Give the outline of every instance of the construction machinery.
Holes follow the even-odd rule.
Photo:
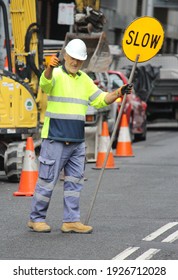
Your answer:
[[[5,33],[5,41],[7,53],[4,68],[0,70],[0,170],[5,170],[7,177],[10,181],[19,181],[21,172],[26,140],[28,136],[33,136],[35,148],[39,147],[41,143],[40,136],[40,124],[43,123],[45,109],[46,107],[46,95],[39,89],[39,78],[44,67],[43,64],[43,57],[42,38],[40,28],[37,22],[36,13],[36,4],[35,0],[28,0],[24,1],[18,0],[11,0],[9,5],[0,0],[0,5],[3,17]],[[11,22],[13,42],[10,39],[8,26],[10,20]]]
[[[37,152],[41,144],[40,132],[44,119],[47,99],[46,94],[42,92],[39,86],[39,78],[46,65],[45,60],[45,55],[43,47],[43,38],[40,26],[37,19],[37,0],[18,0],[4,1],[0,0],[0,9],[2,13],[5,33],[5,41],[7,56],[6,54],[4,69],[0,69],[0,170],[4,170],[9,181],[18,182],[20,178],[22,168],[22,164],[25,150],[26,140],[29,136],[33,137],[35,150]],[[87,72],[92,71],[102,72],[107,70],[111,62],[111,57],[107,40],[106,35],[102,30],[102,26],[105,20],[103,15],[99,10],[99,5],[100,1],[75,1],[75,22],[73,32],[67,33],[61,51],[61,58],[66,44],[73,38],[80,38],[84,40],[87,46],[88,52],[88,57],[83,66],[83,70]],[[9,20],[11,24],[12,42],[9,35]],[[98,129],[98,123],[94,130],[95,136]],[[94,132],[90,131],[86,133],[89,135]]]
[[[67,32],[64,43],[61,53],[61,59],[62,57],[63,51],[68,42],[73,39],[78,38],[82,39],[85,43],[87,47],[87,52],[88,54],[87,59],[82,66],[82,70],[86,72],[91,72],[93,71],[98,72],[102,72],[107,71],[109,66],[111,63],[112,59],[106,34],[103,30],[103,25],[105,24],[106,20],[103,14],[100,10],[100,0],[75,0],[74,23],[72,32]]]

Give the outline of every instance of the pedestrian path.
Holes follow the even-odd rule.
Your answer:
[[[161,237],[163,234],[165,237],[165,233],[167,233],[167,236],[166,237],[161,239],[160,242],[163,243],[172,243],[178,239],[178,229],[175,230],[173,233],[172,231],[169,235],[168,231],[175,228],[176,227],[178,228],[178,222],[171,222],[169,223],[168,223],[159,228],[142,239],[142,241],[149,242],[154,241],[158,238],[162,238]],[[133,259],[138,260],[149,260],[153,258],[157,253],[161,251],[161,249],[159,248],[150,248],[147,250],[143,252],[141,252],[142,250],[141,249],[143,248],[136,246],[138,247],[129,247],[114,257],[113,260],[124,260],[128,258],[132,258],[132,255],[134,255]]]

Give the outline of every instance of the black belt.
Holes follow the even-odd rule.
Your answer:
[[[59,142],[64,143],[65,145],[69,145],[75,142],[69,142],[69,141],[59,141]],[[50,143],[52,143],[55,142],[56,140],[49,139]],[[58,141],[57,142],[58,142]]]

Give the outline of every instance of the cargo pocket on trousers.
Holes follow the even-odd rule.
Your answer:
[[[51,160],[43,157],[41,156],[39,156],[40,165],[39,168],[39,177],[42,179],[49,180],[49,181],[53,180],[54,176],[54,168],[55,160]]]

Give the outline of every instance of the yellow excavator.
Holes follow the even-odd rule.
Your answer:
[[[2,12],[4,25],[6,49],[7,53],[4,69],[0,69],[0,170],[5,172],[9,181],[14,182],[18,182],[20,178],[27,137],[32,136],[34,141],[35,150],[37,151],[41,144],[40,131],[43,123],[46,107],[47,98],[45,93],[42,92],[39,86],[39,79],[41,74],[45,67],[43,44],[43,38],[40,26],[37,21],[37,5],[36,0],[11,0],[7,7],[4,1],[0,0],[0,8]],[[99,10],[99,1],[75,1],[75,17],[74,32],[67,33],[61,51],[61,55],[66,44],[73,38],[80,38],[85,41],[88,49],[88,58],[83,67],[85,71],[105,71],[111,62],[111,57],[105,33],[101,30],[104,22],[104,17]],[[11,23],[13,43],[10,39],[8,26],[9,14]]]
[[[5,170],[8,180],[15,182],[19,181],[22,168],[22,165],[27,136],[32,136],[34,140],[35,148],[39,147],[41,143],[40,136],[40,126],[43,121],[46,105],[46,95],[39,89],[39,78],[44,68],[43,61],[43,44],[42,34],[36,18],[36,2],[33,0],[28,0],[24,1],[20,0],[11,0],[9,6],[5,5],[4,1],[0,0],[0,6],[3,17],[7,55],[5,61],[4,69],[0,69],[0,170]],[[10,20],[11,20],[13,43],[11,42],[9,34],[10,34],[8,26]]]

